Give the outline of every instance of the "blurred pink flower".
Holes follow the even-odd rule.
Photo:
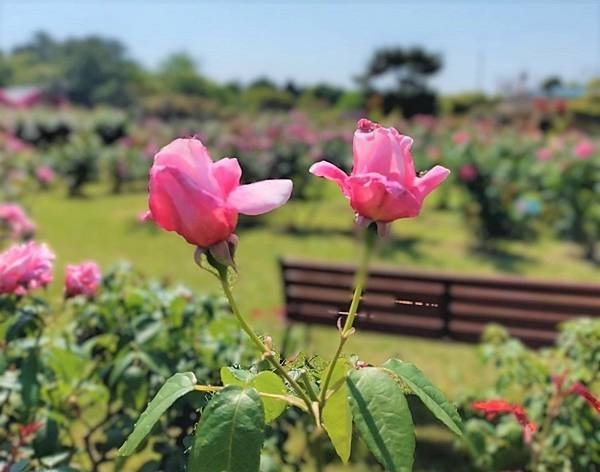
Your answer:
[[[16,204],[0,204],[0,226],[4,226],[8,229],[10,237],[15,240],[32,236],[35,231],[35,224],[30,219],[22,208],[22,207]]]
[[[36,178],[40,183],[44,185],[48,185],[52,183],[55,178],[55,174],[53,170],[49,166],[45,165],[41,165],[35,169],[35,174]]]
[[[159,149],[154,140],[150,140],[144,147],[143,149],[143,153],[145,157],[151,158],[157,153]]]
[[[156,154],[150,173],[149,190],[149,206],[152,219],[165,230],[177,232],[191,244],[204,248],[226,241],[232,234],[237,224],[238,214],[257,215],[270,211],[286,203],[292,191],[292,182],[288,180],[268,180],[240,186],[241,169],[236,158],[225,158],[213,163],[208,152],[199,139],[175,139]]]
[[[594,150],[594,146],[591,140],[584,138],[577,143],[573,149],[573,153],[577,158],[582,159],[587,159],[593,154]]]
[[[34,242],[30,242],[19,245],[14,245],[4,252],[0,253],[0,294],[12,293],[18,295],[26,295],[31,291],[39,287],[45,287],[52,281],[53,275],[53,263],[55,256],[45,244],[38,244]]]
[[[4,133],[0,135],[0,142],[4,140],[4,146],[7,151],[12,152],[18,152],[33,149],[33,146],[32,146],[11,133]]]
[[[538,149],[536,152],[536,156],[538,160],[542,161],[546,161],[551,159],[552,155],[552,151],[549,147],[545,147]]]
[[[67,265],[65,271],[65,296],[68,298],[80,295],[92,298],[97,293],[101,280],[101,274],[100,269],[96,262],[92,261],[87,261],[76,265]]]
[[[472,164],[465,164],[460,167],[459,172],[459,176],[463,181],[468,182],[472,182],[476,178],[478,174],[478,170],[476,166]]]
[[[431,145],[426,148],[426,153],[427,157],[431,160],[437,160],[441,156],[441,152],[439,148],[435,146]]]
[[[122,147],[127,149],[132,147],[134,145],[134,141],[132,137],[130,136],[123,136],[123,137],[119,139],[118,144]]]
[[[385,233],[388,228],[386,224],[400,218],[418,216],[425,197],[438,186],[446,178],[450,171],[442,166],[436,166],[420,178],[416,175],[410,149],[413,142],[411,138],[400,134],[393,128],[386,128],[362,118],[358,123],[353,142],[353,167],[351,176],[327,161],[320,161],[311,166],[310,173],[334,181],[340,188],[357,214],[357,223],[367,225],[372,221],[377,222],[380,232]]]
[[[459,131],[454,134],[453,133],[452,139],[453,143],[459,145],[466,144],[470,139],[470,134],[465,131]]]

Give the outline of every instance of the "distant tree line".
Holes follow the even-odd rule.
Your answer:
[[[438,100],[435,90],[430,87],[427,80],[441,70],[443,64],[441,56],[417,47],[408,49],[397,47],[376,50],[363,73],[356,80],[357,86],[352,90],[325,83],[309,86],[302,86],[292,81],[280,86],[264,76],[246,85],[236,82],[220,84],[202,74],[194,60],[186,53],[175,53],[166,58],[156,70],[148,70],[130,56],[125,46],[117,40],[94,36],[67,39],[60,41],[43,32],[38,32],[28,41],[0,55],[0,86],[17,85],[41,85],[60,91],[73,103],[90,107],[104,104],[119,107],[142,106],[167,117],[194,114],[195,110],[233,104],[264,109],[289,109],[300,104],[338,108],[344,110],[375,108],[387,113],[398,110],[408,117],[418,113],[436,113]]]

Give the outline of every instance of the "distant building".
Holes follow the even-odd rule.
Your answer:
[[[67,98],[61,93],[37,86],[13,86],[11,87],[0,88],[0,106],[4,106],[17,109],[26,109],[35,106],[43,105],[60,106],[67,104]]]

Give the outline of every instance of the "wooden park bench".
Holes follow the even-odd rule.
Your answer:
[[[512,277],[486,277],[438,272],[427,272],[390,268],[371,267],[355,325],[359,329],[440,339],[477,342],[488,323],[504,325],[513,336],[534,347],[552,344],[556,337],[558,324],[577,317],[600,317],[600,284],[553,282]],[[322,324],[335,327],[338,319],[348,311],[353,291],[354,267],[350,265],[308,261],[286,258],[280,261],[284,285],[287,321],[309,324]]]

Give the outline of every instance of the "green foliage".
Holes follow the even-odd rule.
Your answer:
[[[282,396],[286,394],[287,390],[285,385],[281,378],[271,371],[263,371],[256,374],[243,370],[224,366],[221,370],[221,379],[224,386],[233,385],[244,387],[254,387],[258,392]],[[270,423],[282,414],[286,406],[286,402],[279,399],[266,397],[261,400],[263,402],[265,423]]]
[[[354,423],[369,449],[386,469],[391,472],[402,472],[411,471],[414,459],[415,440],[413,423],[406,399],[399,385],[385,372],[380,369],[371,367],[351,371],[347,379]]]
[[[46,327],[48,321],[57,317],[49,305],[42,299],[0,296],[0,333],[6,348],[0,352],[0,454],[0,460],[12,458],[13,439],[18,436],[19,426],[40,422],[43,427],[21,447],[34,449],[28,455],[27,463],[33,468],[49,462],[51,457],[63,457],[56,464],[89,470],[111,460],[132,429],[138,414],[152,397],[157,396],[139,422],[131,439],[121,452],[130,455],[147,435],[152,449],[160,455],[157,461],[150,460],[146,465],[168,470],[180,470],[186,462],[180,445],[193,429],[195,410],[206,403],[205,393],[191,392],[199,378],[202,382],[215,382],[219,379],[218,365],[246,361],[247,354],[236,325],[217,300],[209,297],[198,297],[182,287],[168,287],[154,281],[147,281],[125,266],[105,273],[101,291],[95,299],[73,298],[63,305],[71,324]],[[179,370],[190,373],[174,375],[168,382],[168,377]],[[172,405],[176,398],[187,393],[185,398]]]
[[[401,379],[415,395],[417,395],[429,410],[453,432],[459,436],[462,436],[461,425],[461,420],[455,407],[448,401],[440,390],[432,384],[418,368],[413,364],[399,361],[395,359],[391,359],[382,365],[391,371]]]
[[[494,390],[485,394],[491,398],[505,398],[524,407],[528,416],[538,426],[530,443],[525,442],[521,428],[512,415],[504,415],[491,422],[481,419],[465,401],[464,409],[465,423],[464,432],[474,466],[487,471],[514,469],[541,471],[558,470],[569,470],[580,472],[593,470],[600,460],[600,415],[583,399],[570,391],[571,386],[578,381],[592,391],[600,385],[600,320],[581,319],[564,324],[556,347],[539,352],[527,349],[518,341],[511,338],[502,328],[497,327],[488,329],[482,349],[485,361],[496,369],[496,381]]]
[[[328,398],[322,411],[323,426],[327,432],[338,455],[344,464],[348,462],[350,456],[352,441],[352,414],[350,409],[348,387],[345,381],[346,375],[351,367],[347,360],[343,359],[338,359],[334,368],[331,380],[331,384],[338,387],[332,395]]]
[[[264,424],[265,420],[262,403],[257,391],[253,388],[247,388],[231,385],[218,393],[208,404],[197,427],[188,463],[188,471],[193,472],[257,472],[259,468],[261,450],[264,440]]]
[[[135,426],[134,430],[123,445],[119,450],[119,454],[123,456],[128,456],[135,452],[138,447],[147,436],[151,432],[152,428],[169,407],[179,398],[193,390],[196,383],[196,379],[193,373],[179,373],[173,375],[161,388],[142,414]]]

